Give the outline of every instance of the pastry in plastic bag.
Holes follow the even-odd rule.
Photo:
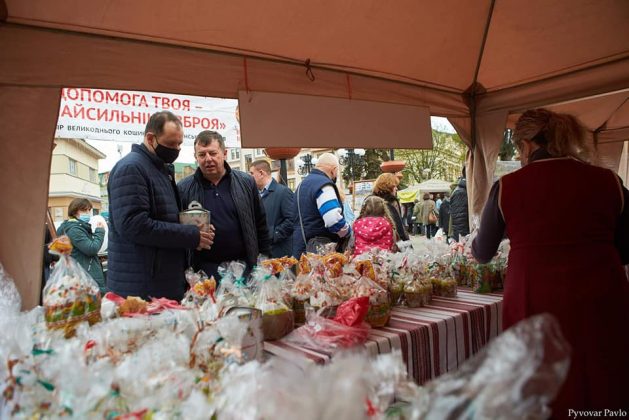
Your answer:
[[[391,314],[391,305],[387,290],[381,288],[378,284],[366,277],[361,277],[355,282],[354,296],[357,297],[364,296],[369,298],[369,308],[365,320],[368,323],[373,327],[384,327],[387,323]]]
[[[215,295],[216,289],[216,281],[213,276],[208,278],[204,271],[200,270],[195,273],[191,267],[185,273],[187,281],[190,287],[182,300],[182,305],[189,307],[200,307],[208,298],[214,303],[216,303],[216,299]]]
[[[261,261],[262,266],[270,269],[273,274],[277,274],[285,270],[290,268],[299,262],[293,257],[292,257],[285,256],[285,257],[269,259]]]
[[[260,268],[252,273],[252,281],[257,284],[257,292],[255,298],[255,308],[262,310],[262,328],[265,340],[275,340],[284,336],[294,329],[294,314],[291,308],[286,305],[283,296],[282,286],[279,280],[268,271],[260,267]]]
[[[332,352],[342,349],[362,344],[366,341],[370,328],[364,319],[369,309],[369,298],[365,296],[350,299],[339,306],[334,319],[328,319],[315,312],[308,312],[306,323],[281,340],[297,345],[325,352]]]
[[[450,297],[456,297],[457,293],[457,280],[451,277],[432,277],[431,281],[433,289],[433,296]]]
[[[66,337],[73,336],[77,324],[86,321],[91,325],[101,320],[100,308],[101,302],[99,286],[83,268],[69,255],[72,249],[69,239],[65,236],[61,236],[52,242],[49,248],[52,253],[58,252],[62,253],[44,289],[43,302],[46,323],[49,329],[63,329]]]

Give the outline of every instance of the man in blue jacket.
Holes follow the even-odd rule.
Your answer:
[[[107,288],[120,296],[138,296],[146,299],[150,297],[164,297],[180,301],[185,291],[186,248],[208,248],[212,245],[213,233],[196,226],[179,224],[178,217],[181,205],[171,164],[176,160],[183,140],[182,122],[173,114],[163,110],[152,115],[146,126],[143,144],[133,145],[131,152],[119,161],[110,172],[108,185],[110,225],[109,238]]]
[[[217,270],[220,263],[238,260],[244,261],[249,269],[255,265],[260,254],[268,256],[270,251],[270,242],[264,209],[260,201],[258,190],[252,177],[244,172],[231,169],[226,160],[227,151],[223,137],[217,132],[206,130],[198,134],[194,142],[195,159],[199,167],[196,172],[179,182],[178,187],[184,206],[188,206],[190,202],[196,201],[211,212],[211,222],[215,229],[214,243],[210,249],[193,252],[193,267],[197,270],[202,269],[209,275],[217,276]]]
[[[275,258],[292,255],[292,236],[294,221],[294,197],[293,193],[289,188],[273,179],[271,173],[271,168],[269,162],[265,160],[256,160],[250,165],[249,172],[255,180],[261,199],[265,209],[268,229],[271,240],[271,256]]]
[[[293,235],[293,256],[298,259],[307,248],[315,250],[317,243],[323,243],[329,241],[338,243],[342,238],[348,238],[351,233],[351,228],[345,219],[340,196],[335,182],[338,175],[339,163],[338,158],[330,153],[324,153],[319,157],[315,167],[306,178],[304,178],[295,193],[295,204],[294,208],[296,213]]]

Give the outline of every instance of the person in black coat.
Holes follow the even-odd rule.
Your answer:
[[[451,205],[450,200],[450,193],[446,192],[442,199],[441,204],[439,208],[439,226],[443,231],[447,237],[449,231],[450,213],[450,209]]]
[[[469,223],[468,200],[466,187],[465,168],[463,171],[463,175],[459,180],[458,185],[452,194],[450,201],[451,227],[450,234],[447,236],[454,238],[454,240],[459,241],[461,237],[468,235],[470,233],[469,228]]]
[[[292,255],[292,234],[295,222],[294,205],[294,194],[289,188],[275,181],[272,177],[270,164],[265,160],[256,160],[251,165],[248,172],[253,176],[260,194],[261,199],[265,209],[269,234],[271,238],[271,257],[276,258]]]
[[[253,178],[247,173],[231,168],[226,161],[228,151],[223,137],[216,131],[204,130],[197,135],[194,142],[195,159],[198,165],[196,172],[180,181],[178,187],[183,207],[187,208],[192,201],[196,201],[211,212],[211,222],[215,229],[214,243],[210,249],[192,252],[192,265],[195,270],[201,269],[208,275],[213,275],[217,281],[221,278],[217,268],[223,263],[234,261],[244,261],[247,266],[247,273],[255,265],[260,255],[269,256],[271,241],[269,235],[264,207],[261,202],[258,189]]]
[[[177,158],[183,139],[182,123],[174,114],[165,111],[152,114],[146,127],[143,144],[133,144],[131,152],[119,161],[110,172],[108,184],[109,206],[109,231],[107,289],[123,297],[136,296],[146,299],[150,297],[180,300],[184,295],[186,284],[184,273],[186,268],[186,250],[197,248],[209,249],[213,242],[213,232],[203,226],[184,225],[179,223],[180,201],[171,164]]]

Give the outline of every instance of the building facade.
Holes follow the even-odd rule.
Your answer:
[[[71,201],[76,198],[86,198],[91,202],[95,214],[99,214],[102,208],[101,191],[98,169],[98,161],[107,157],[103,153],[82,139],[62,138],[55,138],[56,147],[53,151],[51,163],[48,200],[48,208],[55,224],[59,224],[68,217],[67,208]]]

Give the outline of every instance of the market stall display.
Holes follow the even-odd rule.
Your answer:
[[[407,375],[401,350],[374,358],[367,352],[340,353],[326,366],[311,365],[302,370],[278,357],[263,363],[246,359],[241,343],[251,326],[236,315],[214,319],[200,308],[166,308],[158,314],[107,319],[91,326],[86,322],[77,325],[75,337],[64,338],[63,331],[46,329],[41,307],[21,314],[15,304],[10,281],[3,276],[0,280],[0,328],[7,332],[0,337],[0,393],[0,417],[23,418],[125,418],[148,419],[183,418],[191,419],[242,418],[364,419],[439,417],[455,412],[480,413],[488,417],[510,410],[517,418],[548,415],[546,406],[556,393],[567,371],[568,351],[552,318],[540,316],[522,323],[495,340],[470,363],[460,366],[458,372],[419,387]],[[337,321],[356,328],[362,324],[368,297],[351,299],[337,309]],[[336,337],[347,340],[347,334]]]
[[[0,307],[7,315],[2,322],[11,322],[17,326],[0,341],[1,354],[7,354],[2,366],[3,390],[2,411],[17,417],[34,415],[53,416],[88,415],[152,417],[195,416],[194,413],[229,412],[231,402],[225,402],[226,383],[236,386],[232,380],[249,369],[265,369],[265,365],[254,364],[263,359],[262,350],[294,365],[309,366],[303,360],[329,364],[347,348],[364,349],[370,356],[399,351],[396,370],[404,371],[413,382],[422,384],[446,372],[454,371],[500,332],[501,298],[499,294],[478,294],[467,288],[458,288],[452,262],[459,257],[459,247],[428,240],[414,248],[401,244],[397,253],[374,249],[355,258],[323,249],[321,255],[307,254],[298,261],[291,259],[262,260],[246,279],[244,263],[228,262],[219,268],[220,284],[202,272],[186,271],[189,289],[181,303],[156,297],[148,301],[132,296],[124,298],[111,293],[98,300],[100,323],[90,322],[90,317],[68,318],[69,328],[47,329],[46,306],[24,314],[17,312],[9,280],[0,281]],[[373,399],[364,410],[383,413],[388,405]],[[304,325],[291,332],[301,315]],[[72,261],[57,267],[67,273]],[[65,245],[62,240],[54,245],[63,251]],[[297,277],[289,268],[298,263]],[[70,284],[66,275],[61,284]],[[89,277],[81,280],[89,287]]]
[[[101,317],[100,309],[101,301],[99,286],[89,274],[80,264],[70,256],[72,245],[68,236],[59,236],[49,246],[50,252],[59,255],[60,257],[43,291],[43,302],[46,324],[49,329],[58,329],[63,330],[66,337],[74,336],[76,325],[87,320],[91,326],[100,321]]]

